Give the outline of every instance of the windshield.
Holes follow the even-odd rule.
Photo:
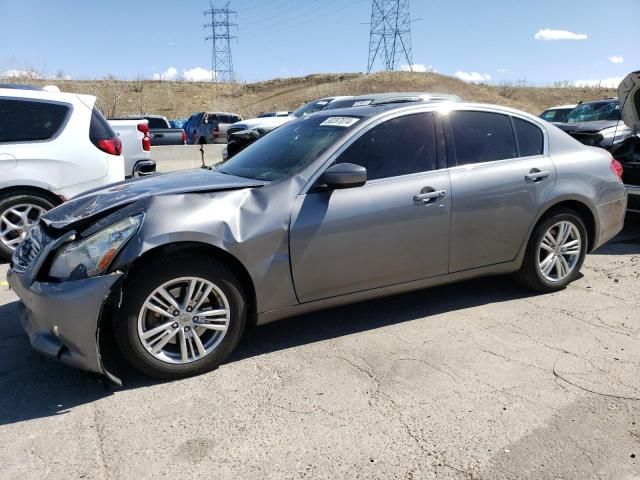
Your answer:
[[[242,177],[271,181],[281,179],[297,173],[314,160],[338,139],[348,131],[359,121],[359,117],[328,117],[323,115],[306,118],[288,123],[278,128],[240,152],[217,168],[219,172]]]
[[[309,103],[303,106],[291,113],[292,116],[297,117],[303,117],[324,109],[331,101],[331,99],[321,99]]]
[[[621,120],[619,103],[611,101],[604,101],[602,102],[592,102],[579,105],[568,114],[567,121],[569,123],[578,123],[603,120]]]

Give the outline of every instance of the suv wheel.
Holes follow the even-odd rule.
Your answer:
[[[9,261],[18,244],[26,237],[27,232],[42,214],[54,207],[54,205],[50,200],[36,194],[28,192],[11,192],[0,196],[0,258]]]
[[[123,304],[115,324],[116,340],[124,356],[132,365],[145,374],[162,379],[172,379],[200,374],[217,368],[236,347],[243,333],[246,321],[246,304],[241,284],[229,270],[214,259],[204,256],[182,253],[158,259],[132,272],[124,287]]]
[[[553,214],[537,225],[529,241],[521,269],[518,274],[519,278],[526,286],[541,292],[551,292],[563,289],[577,278],[587,252],[588,238],[586,228],[581,218],[574,212],[570,210],[564,210]]]

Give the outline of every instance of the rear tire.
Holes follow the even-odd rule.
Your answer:
[[[51,209],[55,206],[52,200],[42,195],[25,190],[26,191],[13,191],[0,194],[0,259],[8,261],[10,260],[15,249],[28,230],[41,214]]]
[[[144,374],[161,379],[175,379],[201,374],[217,368],[236,347],[242,336],[246,323],[246,301],[241,284],[232,272],[219,262],[209,257],[185,252],[155,259],[150,263],[133,269],[124,286],[122,306],[115,319],[114,331],[117,344],[128,362]],[[172,296],[180,310],[175,310],[161,293],[159,297],[154,297],[162,288]],[[149,301],[154,302],[152,307],[160,305],[162,310],[168,310],[168,314],[161,315],[148,308]],[[206,315],[226,308],[225,319]],[[205,298],[205,307],[198,307],[198,298]],[[216,329],[224,323],[227,327],[224,332]],[[210,292],[206,297],[207,285],[212,285]],[[157,335],[152,332],[153,328],[160,331]],[[169,308],[161,307],[164,302]],[[158,352],[153,351],[161,344]],[[191,282],[196,285],[191,289]],[[188,304],[190,298],[195,300]]]
[[[588,234],[584,223],[580,216],[572,210],[567,209],[555,212],[541,221],[535,228],[530,238],[520,271],[516,275],[519,281],[526,286],[538,292],[547,293],[563,289],[577,278],[585,257],[588,246]]]

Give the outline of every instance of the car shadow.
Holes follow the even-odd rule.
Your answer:
[[[430,316],[489,303],[502,302],[533,295],[531,291],[521,288],[511,277],[496,277],[428,289],[303,315],[249,330],[232,356],[227,360],[228,364],[294,347],[305,345],[416,320],[424,322],[427,329]],[[76,406],[89,403],[113,394],[122,389],[127,390],[157,385],[163,382],[145,377],[118,361],[120,371],[116,372],[123,381],[123,387],[115,387],[99,376],[67,367],[55,361],[40,356],[32,350],[17,318],[17,301],[0,306],[0,426],[42,417],[63,415]]]

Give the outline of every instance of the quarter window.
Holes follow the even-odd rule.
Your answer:
[[[539,155],[543,154],[543,135],[540,128],[529,122],[512,116],[518,141],[519,153],[520,157]]]
[[[60,129],[66,118],[70,108],[68,105],[55,103],[10,99],[0,99],[0,143],[13,142],[40,141],[52,138]]]
[[[363,166],[367,169],[367,176],[369,180],[392,177],[427,171],[436,169],[436,147],[434,118],[432,113],[418,113],[392,119],[372,128],[360,137],[342,153],[337,162],[342,163],[351,163]]]
[[[458,165],[470,164],[515,158],[517,153],[513,130],[509,116],[495,113],[476,111],[455,111],[450,114],[457,160]]]

